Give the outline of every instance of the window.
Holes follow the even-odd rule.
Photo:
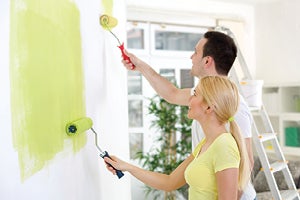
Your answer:
[[[162,50],[181,51],[193,51],[195,46],[195,45],[201,36],[200,34],[196,33],[191,33],[175,31],[168,31],[156,30],[155,33],[155,50]]]
[[[190,55],[190,52],[193,51],[198,41],[208,29],[206,28],[189,27],[181,26],[168,25],[150,24],[151,36],[150,47],[152,53],[156,55],[164,55],[168,56],[173,55],[177,55],[185,57]]]
[[[201,28],[173,26],[169,26],[162,27],[156,24],[137,22],[127,22],[127,46],[128,50],[152,66],[159,73],[181,88],[192,88],[194,85],[194,79],[190,74],[191,63],[190,58],[196,44],[206,30]],[[130,158],[133,159],[138,151],[147,151],[152,145],[152,139],[154,136],[154,130],[150,128],[152,118],[148,114],[148,98],[152,98],[156,94],[148,82],[139,72],[133,71],[128,71],[127,77],[128,79],[128,107],[130,150]]]
[[[128,115],[129,121],[129,127],[142,127],[143,125],[143,113],[142,109],[143,105],[143,101],[141,100],[130,100],[128,101],[129,117]]]
[[[160,69],[160,73],[159,71],[160,75],[161,75],[166,78],[173,83],[177,82],[176,81],[175,73],[175,69]]]
[[[135,71],[128,71],[127,75],[128,83],[128,95],[141,95],[142,93],[142,78],[140,73]]]
[[[145,49],[144,36],[144,30],[140,28],[135,28],[137,29],[132,28],[127,31],[127,47],[131,49]]]
[[[130,158],[133,159],[135,158],[137,152],[139,152],[143,151],[143,133],[133,133],[129,134],[130,150]]]
[[[190,71],[190,69],[181,69],[180,72],[180,87],[183,88],[193,88],[194,86],[194,79],[191,74]]]
[[[127,28],[127,49],[128,49],[132,52],[144,55],[148,55],[149,49],[149,23],[139,22],[127,22],[126,26]]]

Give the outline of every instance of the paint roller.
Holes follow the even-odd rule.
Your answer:
[[[122,44],[116,35],[111,31],[111,28],[114,28],[117,24],[118,23],[117,19],[111,16],[105,15],[101,15],[99,19],[100,24],[104,29],[109,31],[114,37],[118,42],[119,46],[118,47],[121,51],[122,56],[124,60],[125,60],[132,64],[132,68],[130,69],[134,69],[135,66],[134,65],[131,61],[129,57],[125,54],[124,50],[124,41]]]
[[[85,117],[69,123],[66,126],[66,133],[70,136],[77,134],[79,134],[88,130],[90,128],[95,135],[95,144],[100,153],[100,157],[104,158],[105,157],[110,157],[107,151],[104,151],[99,147],[98,142],[97,135],[98,135],[92,127],[93,123],[91,119],[87,117]],[[119,179],[124,176],[123,172],[120,170],[115,169],[112,165],[108,164],[116,170],[116,175],[117,175]]]

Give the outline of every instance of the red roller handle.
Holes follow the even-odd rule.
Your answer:
[[[124,47],[124,43],[123,43],[119,46],[118,47],[121,51],[123,59],[127,61],[132,64],[132,68],[130,69],[134,69],[135,67],[135,65],[131,62],[130,58],[126,55],[124,49],[125,51]]]

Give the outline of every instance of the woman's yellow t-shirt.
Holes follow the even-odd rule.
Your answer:
[[[189,200],[217,200],[218,198],[216,179],[215,173],[222,170],[230,168],[239,168],[240,156],[237,144],[233,136],[229,133],[223,133],[214,140],[214,141],[205,152],[198,156],[199,152],[201,148],[205,142],[205,138],[198,144],[193,153],[195,158],[188,166],[185,171],[185,179],[189,186]]]

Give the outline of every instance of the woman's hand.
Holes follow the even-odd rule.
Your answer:
[[[116,175],[116,171],[115,169],[123,171],[128,171],[128,169],[131,165],[129,163],[125,162],[120,159],[119,159],[115,156],[110,156],[110,158],[108,157],[104,157],[105,165],[106,163],[106,168],[115,175]],[[111,167],[112,166],[114,167]]]

